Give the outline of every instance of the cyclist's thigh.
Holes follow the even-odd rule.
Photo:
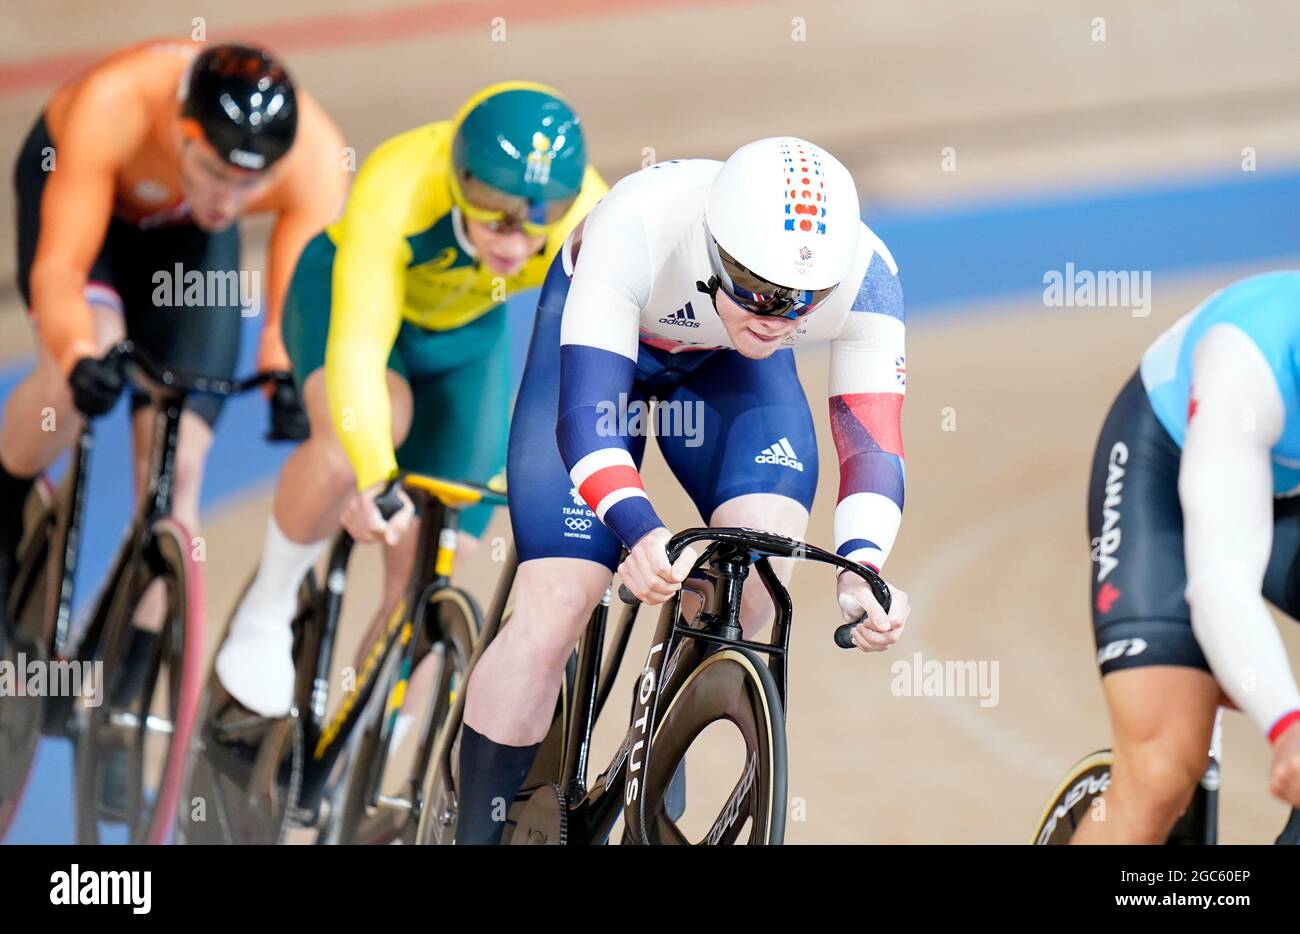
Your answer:
[[[399,466],[430,475],[486,483],[504,469],[508,434],[510,383],[509,335],[504,305],[452,331],[429,332],[409,324],[403,326],[396,349],[411,376],[414,407],[412,432],[397,453]],[[481,537],[493,513],[492,506],[477,505],[462,512],[461,529],[468,534]]]
[[[527,560],[518,565],[515,582],[516,612],[521,614],[527,606],[530,617],[569,616],[572,623],[581,626],[611,584],[611,570],[603,564],[584,558],[560,557],[546,557]]]
[[[303,404],[308,416],[310,435],[313,440],[327,440],[339,449],[339,456],[343,456],[338,441],[329,404],[325,370],[323,366],[308,374],[300,384]],[[394,444],[400,444],[410,430],[413,403],[411,389],[405,378],[393,369],[387,369],[386,374],[387,387],[391,409],[392,431]]]
[[[520,562],[549,557],[583,558],[613,570],[617,564],[621,544],[588,507],[575,488],[559,452],[556,437],[559,404],[560,324],[569,283],[559,259],[555,260],[542,290],[527,358],[510,425],[507,472],[511,525]],[[638,465],[644,450],[644,435],[624,440]]]
[[[114,283],[124,302],[127,335],[161,364],[190,373],[229,378],[234,375],[242,326],[241,294],[252,291],[251,280],[240,278],[240,239],[237,225],[213,234],[189,224],[160,227],[144,231],[115,220],[110,225],[108,243]],[[225,401],[220,397],[197,395],[188,400],[187,407],[213,426]],[[133,398],[133,408],[148,402],[143,396]],[[257,300],[256,294],[248,294],[249,303]]]
[[[1183,595],[1186,584],[1181,506],[1177,494],[1180,451],[1158,421],[1136,374],[1119,394],[1104,423],[1094,455],[1088,501],[1088,525],[1091,544],[1092,612],[1098,664],[1103,675],[1126,669],[1160,665],[1170,665],[1210,671],[1192,630],[1190,612]]]
[[[693,500],[702,517],[711,518],[722,504],[750,494],[768,494],[793,500],[807,512],[811,507],[818,478],[818,453],[812,417],[797,373],[792,350],[782,350],[765,360],[751,360],[731,350],[716,352],[659,405],[655,421],[660,449],[673,472]]]

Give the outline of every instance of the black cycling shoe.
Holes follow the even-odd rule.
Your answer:
[[[206,758],[214,770],[242,786],[246,784],[266,733],[281,718],[268,718],[244,706],[236,699],[214,677],[208,715],[201,727],[201,738]]]

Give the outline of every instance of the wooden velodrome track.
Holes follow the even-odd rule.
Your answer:
[[[654,159],[698,155],[721,158],[742,141],[779,132],[808,136],[840,155],[859,180],[865,215],[1023,196],[1030,193],[1239,172],[1243,147],[1254,147],[1261,169],[1294,165],[1300,155],[1300,68],[1290,47],[1300,10],[1285,2],[1252,3],[1249,17],[1212,3],[1032,2],[915,5],[905,2],[662,2],[651,7],[622,0],[413,3],[290,0],[275,7],[274,21],[252,0],[228,0],[207,23],[210,37],[263,39],[284,53],[298,79],[321,99],[363,158],[381,139],[410,125],[447,116],[468,93],[488,81],[523,75],[563,87],[583,111],[596,163],[611,180]],[[799,805],[786,837],[793,842],[1022,842],[1064,768],[1108,738],[1088,625],[1084,499],[1091,446],[1107,406],[1150,339],[1214,288],[1279,260],[1235,257],[1154,277],[1152,312],[1045,308],[1030,280],[1017,294],[927,307],[910,318],[905,432],[909,490],[904,526],[886,576],[911,593],[914,609],[905,640],[886,657],[839,652],[828,638],[837,615],[829,571],[806,567],[795,578],[796,619],[790,688],[790,795]],[[112,13],[86,0],[55,0],[5,11],[0,50],[0,162],[8,164],[53,84],[99,50],[152,35],[189,33],[192,22],[164,0],[146,0]],[[1227,718],[1222,836],[1228,842],[1271,841],[1286,812],[1265,793],[1266,744],[1243,717]],[[223,621],[260,543],[270,486],[265,478],[207,516],[209,614]],[[926,659],[997,663],[997,704],[982,707],[978,697],[895,697],[890,664]],[[836,475],[824,404],[825,352],[811,351],[800,362],[821,439],[822,484],[808,540],[829,545]],[[12,228],[0,228],[0,342],[18,367],[32,344],[12,282]],[[653,451],[645,471],[651,495],[674,529],[699,522]],[[733,782],[711,774],[712,748],[691,761],[691,794],[719,799]],[[24,818],[25,839],[58,839],[68,816],[47,810]],[[464,569],[463,582],[486,600],[497,569],[484,551]],[[361,554],[352,609],[371,605],[377,582],[375,555]],[[622,702],[598,730],[598,763],[622,736]],[[258,264],[265,225],[251,223],[247,263]],[[648,631],[643,627],[626,667],[638,669]],[[1293,658],[1300,657],[1300,630],[1283,624]],[[506,42],[493,42],[493,16],[504,16]],[[955,150],[956,171],[943,170],[944,146]],[[1097,16],[1105,17],[1106,40],[1094,41]],[[509,534],[503,515],[488,534]],[[630,669],[614,697],[628,697]],[[356,627],[340,648],[350,659]]]

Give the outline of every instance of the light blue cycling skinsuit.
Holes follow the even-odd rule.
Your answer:
[[[1300,694],[1265,599],[1292,617],[1300,618],[1300,436],[1300,272],[1276,272],[1244,279],[1216,292],[1155,341],[1143,357],[1139,372],[1117,398],[1102,429],[1093,462],[1089,504],[1094,624],[1099,666],[1104,676],[1125,669],[1169,664],[1211,671],[1226,694],[1274,741],[1300,720]]]
[[[1273,448],[1273,491],[1278,497],[1300,494],[1300,272],[1275,272],[1244,279],[1214,294],[1158,339],[1144,355],[1141,366],[1142,380],[1158,419],[1181,448],[1184,443],[1192,390],[1193,352],[1213,326],[1226,323],[1245,333],[1265,357],[1282,399],[1286,415],[1282,436]]]

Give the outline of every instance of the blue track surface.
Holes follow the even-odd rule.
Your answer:
[[[1184,273],[1203,268],[1300,256],[1300,170],[1269,174],[1236,174],[1161,185],[1079,192],[942,209],[903,211],[867,205],[863,216],[890,248],[899,263],[910,315],[915,319],[960,304],[1042,292],[1044,273],[1072,263],[1079,270],[1150,270],[1154,276]],[[77,581],[81,605],[107,568],[113,549],[129,517],[130,481],[125,403],[99,425],[91,480],[83,565]],[[221,502],[272,480],[288,449],[263,442],[267,409],[260,395],[231,401],[222,417],[207,470],[203,504],[209,512]],[[23,807],[6,842],[52,843],[73,841],[70,744],[46,739],[41,748]],[[535,292],[513,299],[509,307],[516,378],[520,372],[530,331]],[[0,373],[0,395],[6,395],[29,368],[21,365]],[[246,332],[240,373],[251,371],[256,340],[251,328]],[[261,547],[262,526],[248,529],[249,560]]]

